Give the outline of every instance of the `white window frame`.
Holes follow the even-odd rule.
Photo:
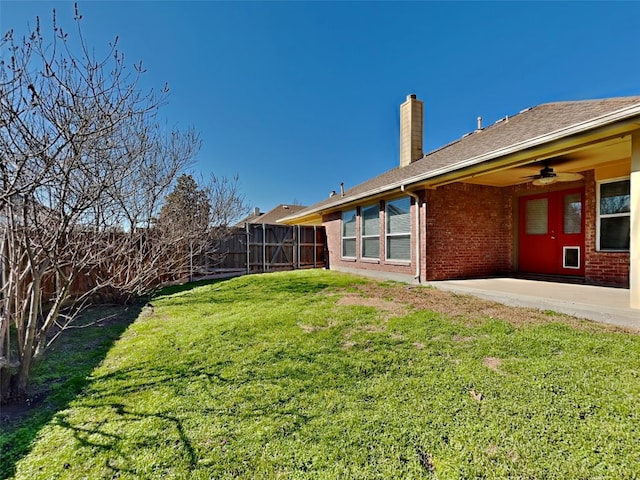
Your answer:
[[[379,260],[380,256],[379,248],[375,256],[365,256],[365,251],[364,244],[366,239],[378,239],[378,245],[380,245],[380,205],[377,203],[360,207],[360,242],[361,248],[360,250],[362,259]],[[378,231],[374,236],[373,234],[365,235],[365,230],[364,226],[365,218],[365,211],[370,209],[374,209],[377,213],[378,217]]]
[[[357,234],[358,214],[357,209],[349,209],[351,210],[341,211],[341,257],[349,259],[356,259],[357,255]],[[356,219],[355,223],[356,229],[353,236],[345,236],[345,217],[348,213],[349,218],[353,214]],[[344,250],[344,240],[353,240],[356,250],[353,256],[349,256],[345,255]]]
[[[413,251],[411,209],[412,204],[411,197],[406,196],[398,198],[385,202],[385,259],[392,262],[410,263],[412,258]],[[389,206],[395,202],[401,200],[409,200],[409,230],[405,232],[389,232]],[[400,237],[408,237],[409,241],[409,258],[392,258],[389,254],[389,238],[398,238]]]
[[[630,176],[624,176],[626,177],[621,177],[604,180],[596,182],[596,250],[599,252],[629,252],[629,249],[601,249],[601,218],[630,217],[630,211],[628,212],[613,214],[600,214],[600,208],[601,186],[604,184],[613,183],[623,181],[630,180]]]

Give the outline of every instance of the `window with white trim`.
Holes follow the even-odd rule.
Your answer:
[[[630,179],[624,179],[598,183],[598,250],[603,251],[628,251],[630,247]]]
[[[357,214],[356,209],[342,212],[342,257],[352,258],[356,258],[356,236]]]
[[[379,259],[380,245],[380,211],[378,204],[377,204],[361,208],[361,256],[364,258],[375,259]]]
[[[411,261],[411,221],[410,214],[411,200],[408,196],[399,199],[387,202],[385,207],[386,231],[386,258],[389,260],[394,260]]]

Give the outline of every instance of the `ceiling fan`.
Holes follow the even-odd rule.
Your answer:
[[[533,180],[532,184],[538,186],[543,186],[552,184],[558,182],[570,182],[580,180],[583,178],[583,174],[569,172],[555,173],[553,168],[549,166],[549,162],[545,162],[538,175],[532,175],[525,178],[532,178]]]

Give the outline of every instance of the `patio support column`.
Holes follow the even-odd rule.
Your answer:
[[[632,134],[631,163],[630,200],[630,221],[631,225],[630,232],[630,307],[640,309],[640,132]]]

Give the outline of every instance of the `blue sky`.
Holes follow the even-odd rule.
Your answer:
[[[172,92],[162,114],[170,125],[184,128],[192,126],[201,133],[203,145],[193,170],[196,174],[239,175],[241,188],[249,205],[268,210],[281,203],[312,204],[323,199],[343,181],[346,189],[398,165],[399,104],[412,92],[425,102],[425,151],[437,148],[476,128],[476,116],[482,116],[486,125],[531,106],[547,102],[640,94],[640,36],[637,31],[640,2],[342,2],[80,1],[83,29],[90,45],[101,51],[117,35],[130,64],[142,60],[147,69],[144,86],[159,88],[167,81]],[[72,26],[73,2],[0,0],[0,33],[12,28],[23,34],[38,14],[47,27],[54,7],[61,25]]]

